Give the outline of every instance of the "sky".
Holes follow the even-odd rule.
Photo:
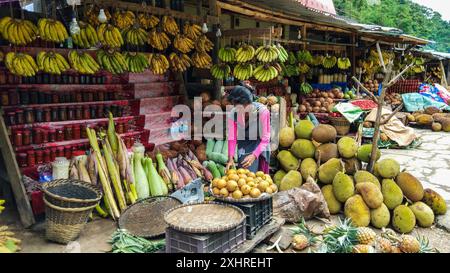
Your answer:
[[[445,0],[411,0],[414,2],[423,5],[432,9],[440,13],[442,16],[444,20],[450,21],[450,5],[449,1]]]

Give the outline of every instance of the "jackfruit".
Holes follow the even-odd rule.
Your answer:
[[[354,226],[359,227],[365,227],[369,225],[370,223],[370,209],[365,203],[363,199],[360,194],[359,196],[358,194],[349,198],[345,203],[344,207],[344,211],[345,217],[351,219],[352,222]]]
[[[356,158],[352,158],[350,159],[342,159],[345,165],[345,173],[349,175],[353,175],[359,170],[362,168],[362,165],[360,161]]]
[[[293,128],[289,127],[285,127],[280,130],[279,137],[279,142],[280,146],[286,148],[290,147],[295,140],[295,133]]]
[[[280,191],[285,191],[296,187],[300,187],[302,183],[302,178],[300,172],[299,172],[295,170],[291,170],[283,177],[280,183]]]
[[[333,190],[334,195],[338,201],[345,203],[347,199],[354,195],[355,191],[355,189],[353,181],[351,177],[342,172],[338,172],[340,173],[337,173],[332,182]]]
[[[332,158],[338,158],[338,152],[337,145],[333,143],[325,143],[327,144],[322,144],[318,147],[317,148],[315,152],[315,159],[322,164],[326,162]]]
[[[414,228],[416,224],[416,219],[414,214],[410,208],[404,205],[399,205],[394,209],[392,219],[392,225],[397,232],[402,233],[407,233],[411,232]]]
[[[317,164],[314,159],[310,158],[305,158],[301,163],[300,167],[300,171],[302,175],[302,177],[305,181],[308,177],[312,177],[314,179],[316,179],[318,167]]]
[[[283,170],[279,170],[274,174],[273,179],[274,183],[276,184],[279,189],[280,183],[282,179],[286,174],[287,173]]]
[[[396,181],[397,185],[399,186],[403,193],[405,197],[414,202],[422,200],[424,193],[423,187],[420,181],[412,175],[406,172],[402,172],[397,176]]]
[[[379,175],[378,166],[378,162],[375,162],[373,169],[373,175],[381,180],[382,178],[380,174]]]
[[[291,152],[286,150],[282,150],[277,154],[277,158],[280,163],[280,164],[285,171],[296,170],[299,168],[299,161]]]
[[[355,139],[354,138],[346,137],[342,137],[337,143],[338,151],[341,157],[347,159],[352,158],[355,156],[358,149],[358,145]]]
[[[433,211],[429,206],[424,203],[419,201],[409,206],[416,218],[417,224],[421,227],[427,228],[432,226],[435,217]]]
[[[450,132],[450,118],[446,118],[442,119],[441,123],[442,127],[442,130],[445,132]]]
[[[382,187],[383,201],[386,206],[391,210],[400,205],[403,201],[403,193],[400,187],[391,179],[384,179],[382,182]]]
[[[315,146],[313,144],[310,140],[304,139],[298,139],[296,140],[295,140],[290,149],[293,155],[301,159],[310,158],[314,158],[314,157],[316,150]]]
[[[437,122],[433,122],[432,125],[432,131],[437,132],[441,131],[442,129],[442,124],[441,124]]]
[[[437,122],[441,123],[442,121],[443,120],[450,117],[450,114],[448,113],[436,113],[432,115],[433,120],[436,122]]]
[[[313,129],[312,134],[312,139],[317,142],[320,143],[327,143],[335,141],[337,134],[336,130],[333,126],[326,124],[321,124],[319,125]]]
[[[365,202],[371,209],[375,209],[380,207],[383,202],[383,196],[380,189],[374,184],[369,182],[361,182],[363,183],[358,183],[356,186],[356,190],[363,198]]]
[[[431,115],[425,114],[421,114],[416,117],[416,122],[421,125],[431,125],[433,121],[433,119]]]
[[[340,212],[342,208],[342,204],[337,200],[333,192],[333,186],[331,185],[325,185],[321,190],[325,200],[327,203],[328,208],[330,212],[330,214],[336,214]]]
[[[385,204],[381,204],[381,206],[380,207],[375,209],[371,209],[370,213],[371,215],[371,225],[379,229],[386,227],[390,222],[390,214],[389,210]]]
[[[298,139],[306,139],[311,140],[312,132],[315,126],[314,125],[311,121],[307,120],[300,120],[296,126],[295,127],[295,134]]]
[[[325,184],[331,184],[334,178],[338,172],[342,172],[343,170],[343,164],[340,159],[334,158],[332,159],[331,159],[327,162],[321,165],[318,170],[318,175],[319,181]]]
[[[369,182],[374,184],[380,189],[381,189],[381,185],[377,177],[376,177],[372,174],[370,172],[363,170],[359,170],[361,171],[357,171],[354,175],[354,179],[356,184],[364,182]]]
[[[431,189],[425,189],[424,191],[424,195],[422,201],[430,207],[436,215],[444,215],[447,211],[447,206],[445,201],[441,195]]]
[[[361,161],[367,163],[370,161],[371,154],[372,150],[372,144],[364,144],[358,148],[357,154],[357,158]],[[377,149],[377,153],[376,160],[377,160],[381,157],[381,153],[379,149]]]
[[[377,172],[384,178],[395,178],[400,172],[400,165],[396,160],[392,159],[384,159],[378,162],[377,163]]]
[[[431,106],[426,108],[425,107],[424,112],[425,114],[432,115],[436,113],[440,113],[442,112],[439,108]]]

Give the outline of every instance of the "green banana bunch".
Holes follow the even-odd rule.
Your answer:
[[[104,23],[99,26],[97,32],[99,40],[102,44],[102,45],[107,46],[111,48],[120,48],[124,43],[123,37],[122,36],[118,28],[110,24],[108,24]]]
[[[331,68],[335,66],[337,62],[337,58],[334,56],[330,56],[326,55],[328,56],[324,57],[322,65],[326,68]]]
[[[324,56],[320,55],[315,55],[313,58],[312,65],[314,66],[318,66],[323,64],[323,62]]]
[[[279,52],[279,59],[281,63],[285,63],[289,58],[289,55],[282,45],[278,44],[277,43],[277,48]]]
[[[234,77],[240,80],[246,80],[253,76],[253,65],[249,63],[240,63],[234,67],[233,73]]]
[[[15,75],[19,76],[28,77],[35,76],[39,69],[34,59],[30,55],[23,53],[18,53],[10,52],[6,54],[5,61],[5,65],[10,72]]]
[[[78,51],[74,50],[71,50],[68,55],[69,58],[68,58],[72,68],[78,72],[78,73],[85,74],[94,74],[98,72],[100,68],[99,64],[96,62],[92,56],[85,52]]]
[[[349,58],[345,57],[343,58],[338,58],[337,60],[337,64],[338,68],[342,70],[346,70],[350,68],[351,67],[351,63]]]
[[[312,86],[309,84],[305,82],[300,85],[300,92],[303,94],[308,94],[312,92],[313,90]]]
[[[297,63],[297,59],[295,53],[291,51],[288,54],[288,61],[290,65],[295,65]]]
[[[221,61],[227,63],[231,63],[236,61],[236,55],[237,51],[233,48],[228,46],[227,47],[223,47],[219,49],[218,56]]]
[[[126,52],[124,55],[125,60],[128,66],[129,72],[136,73],[141,73],[145,71],[149,66],[148,58],[142,53],[137,52]]]
[[[124,39],[127,43],[131,45],[140,46],[144,45],[147,41],[148,37],[148,33],[142,28],[138,27],[137,25],[133,25],[133,26],[127,28],[123,30],[121,34]]]
[[[67,31],[65,27],[60,21],[46,18],[41,18],[38,22],[38,26],[40,37],[43,40],[57,43],[61,43],[65,41],[69,36]]]
[[[39,31],[37,27],[30,21],[26,20],[14,19],[10,17],[3,17],[0,21],[0,33],[3,37],[5,39],[15,45],[25,45],[32,42],[38,37]]]
[[[255,53],[256,55],[257,60],[266,63],[273,62],[279,58],[279,51],[276,46],[272,45],[265,45],[267,46],[262,46],[257,49]]]
[[[112,50],[111,49],[107,51],[101,50],[100,49],[97,53],[97,60],[101,67],[106,70],[113,74],[120,74],[128,71],[128,65],[123,55],[118,51]]]
[[[275,67],[271,65],[266,64],[262,64],[255,68],[253,75],[254,75],[255,79],[256,79],[261,82],[266,82],[276,78],[277,77],[279,73]]]
[[[82,21],[79,22],[80,31],[77,33],[72,35],[73,43],[82,48],[89,48],[93,47],[97,45],[99,41],[95,28],[91,25]]]
[[[255,54],[255,50],[253,46],[246,44],[245,44],[238,48],[238,49],[236,53],[236,61],[242,63],[250,61],[254,58]]]
[[[37,61],[38,68],[46,73],[54,74],[59,75],[64,72],[70,69],[70,65],[62,55],[52,51],[47,52],[43,51],[40,51],[37,55],[36,59]]]
[[[305,74],[309,72],[310,68],[306,63],[299,63],[298,68],[298,69],[301,74]]]
[[[298,66],[294,64],[295,65],[288,64],[290,65],[286,65],[286,72],[285,72],[288,77],[297,76],[301,75],[300,74],[299,68]]]
[[[226,64],[216,64],[212,66],[210,70],[212,75],[217,79],[223,80],[229,77],[231,70],[230,66]]]
[[[296,53],[298,62],[309,64],[311,64],[313,60],[313,58],[311,54],[308,50],[301,50]]]

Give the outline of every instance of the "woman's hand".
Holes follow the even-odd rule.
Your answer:
[[[234,166],[234,159],[232,158],[230,158],[227,163],[226,168],[226,172],[228,172],[228,170]]]
[[[243,168],[247,168],[251,166],[256,159],[255,155],[251,154],[247,156],[246,156],[242,162],[241,161],[241,165]]]

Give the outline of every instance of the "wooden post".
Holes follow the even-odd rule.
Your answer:
[[[3,117],[3,112],[4,111],[0,110],[0,146],[6,169],[10,185],[13,192],[16,204],[22,225],[27,228],[34,224],[35,220],[29,200],[24,186],[22,182],[20,169],[15,158],[15,154],[8,135],[6,126]]]
[[[212,52],[212,58],[213,64],[217,64],[218,62],[218,53],[220,45],[220,42],[219,37],[215,36],[219,26],[215,24],[212,29],[213,33],[213,40],[214,48]],[[220,9],[217,4],[217,0],[209,0],[209,15],[214,16],[219,16],[220,10]],[[215,99],[221,99],[221,83],[218,79],[214,79],[213,90],[213,94],[212,94]]]
[[[350,49],[350,55],[352,66],[352,75],[356,75],[356,46],[353,46]],[[356,44],[356,34],[354,31],[351,36],[351,43],[354,45]],[[361,80],[361,77],[358,78]],[[359,92],[359,89],[358,90]]]
[[[302,45],[302,49],[305,50],[306,50],[307,42],[306,44],[307,36],[307,27],[305,24],[302,28],[301,34],[302,38],[302,40],[306,40],[305,41]]]

